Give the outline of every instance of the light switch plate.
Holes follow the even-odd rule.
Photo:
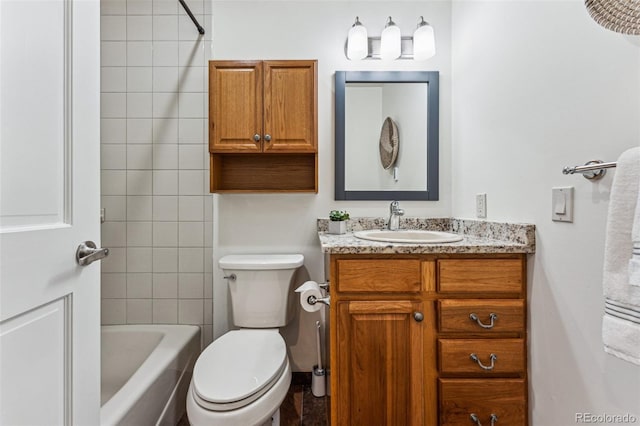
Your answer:
[[[554,187],[552,190],[552,220],[555,221],[572,223],[573,219],[574,201],[573,202],[574,187]]]

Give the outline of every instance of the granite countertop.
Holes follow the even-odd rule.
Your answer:
[[[318,234],[323,252],[333,254],[413,254],[446,253],[470,254],[483,253],[535,253],[535,225],[529,224],[495,222],[450,218],[400,218],[400,229],[415,229],[448,232],[459,234],[463,236],[463,241],[448,243],[424,244],[415,244],[380,242],[365,240],[357,238],[352,233],[363,230],[384,229],[386,218],[354,218],[348,221],[346,234],[337,235],[327,233],[328,225],[328,219],[317,219]]]

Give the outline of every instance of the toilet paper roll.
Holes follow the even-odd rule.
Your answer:
[[[315,312],[319,311],[322,307],[322,303],[317,303],[313,305],[308,302],[309,297],[313,296],[318,299],[323,297],[321,290],[317,282],[313,281],[307,281],[302,285],[295,290],[295,291],[300,293],[300,303],[303,309],[308,312]]]

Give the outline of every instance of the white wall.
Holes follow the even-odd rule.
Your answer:
[[[327,217],[331,209],[349,210],[353,216],[382,216],[388,214],[388,202],[334,202],[334,71],[339,70],[440,70],[440,168],[441,199],[437,202],[402,202],[408,216],[450,216],[450,151],[451,71],[450,42],[451,2],[430,2],[258,1],[213,1],[213,59],[318,59],[319,194],[227,194],[214,196],[214,261],[229,253],[266,252],[300,252],[306,257],[305,264],[312,279],[324,280],[323,261],[316,232],[316,218]],[[370,36],[379,35],[387,18],[390,14],[406,36],[412,34],[421,14],[435,27],[438,55],[426,62],[398,61],[387,64],[377,61],[349,62],[344,55],[344,42],[356,15],[367,26]],[[318,316],[305,313],[283,332],[289,345],[295,370],[309,371],[314,363],[313,323]],[[214,263],[214,337],[219,335],[229,328],[226,284]]]
[[[537,225],[537,253],[532,257],[529,272],[530,400],[533,425],[556,426],[575,424],[575,413],[614,414],[633,413],[640,419],[640,368],[605,354],[602,349],[601,324],[603,305],[601,281],[606,217],[613,170],[600,182],[592,183],[578,175],[565,177],[560,171],[564,165],[578,165],[593,159],[615,161],[621,152],[640,143],[640,49],[638,41],[603,29],[590,19],[581,0],[562,2],[491,2],[487,1],[455,2],[453,6],[453,185],[452,196],[454,217],[473,217],[475,193],[487,192],[488,220],[523,221]],[[555,186],[575,186],[575,223],[551,222],[551,188]]]

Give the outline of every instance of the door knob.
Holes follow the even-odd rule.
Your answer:
[[[94,262],[94,261],[102,259],[108,256],[109,252],[109,248],[97,248],[96,244],[92,241],[85,241],[78,246],[76,253],[76,259],[77,263],[81,266],[86,266]]]
[[[415,321],[418,322],[422,322],[424,320],[424,316],[423,313],[419,312],[414,312],[413,316]]]

